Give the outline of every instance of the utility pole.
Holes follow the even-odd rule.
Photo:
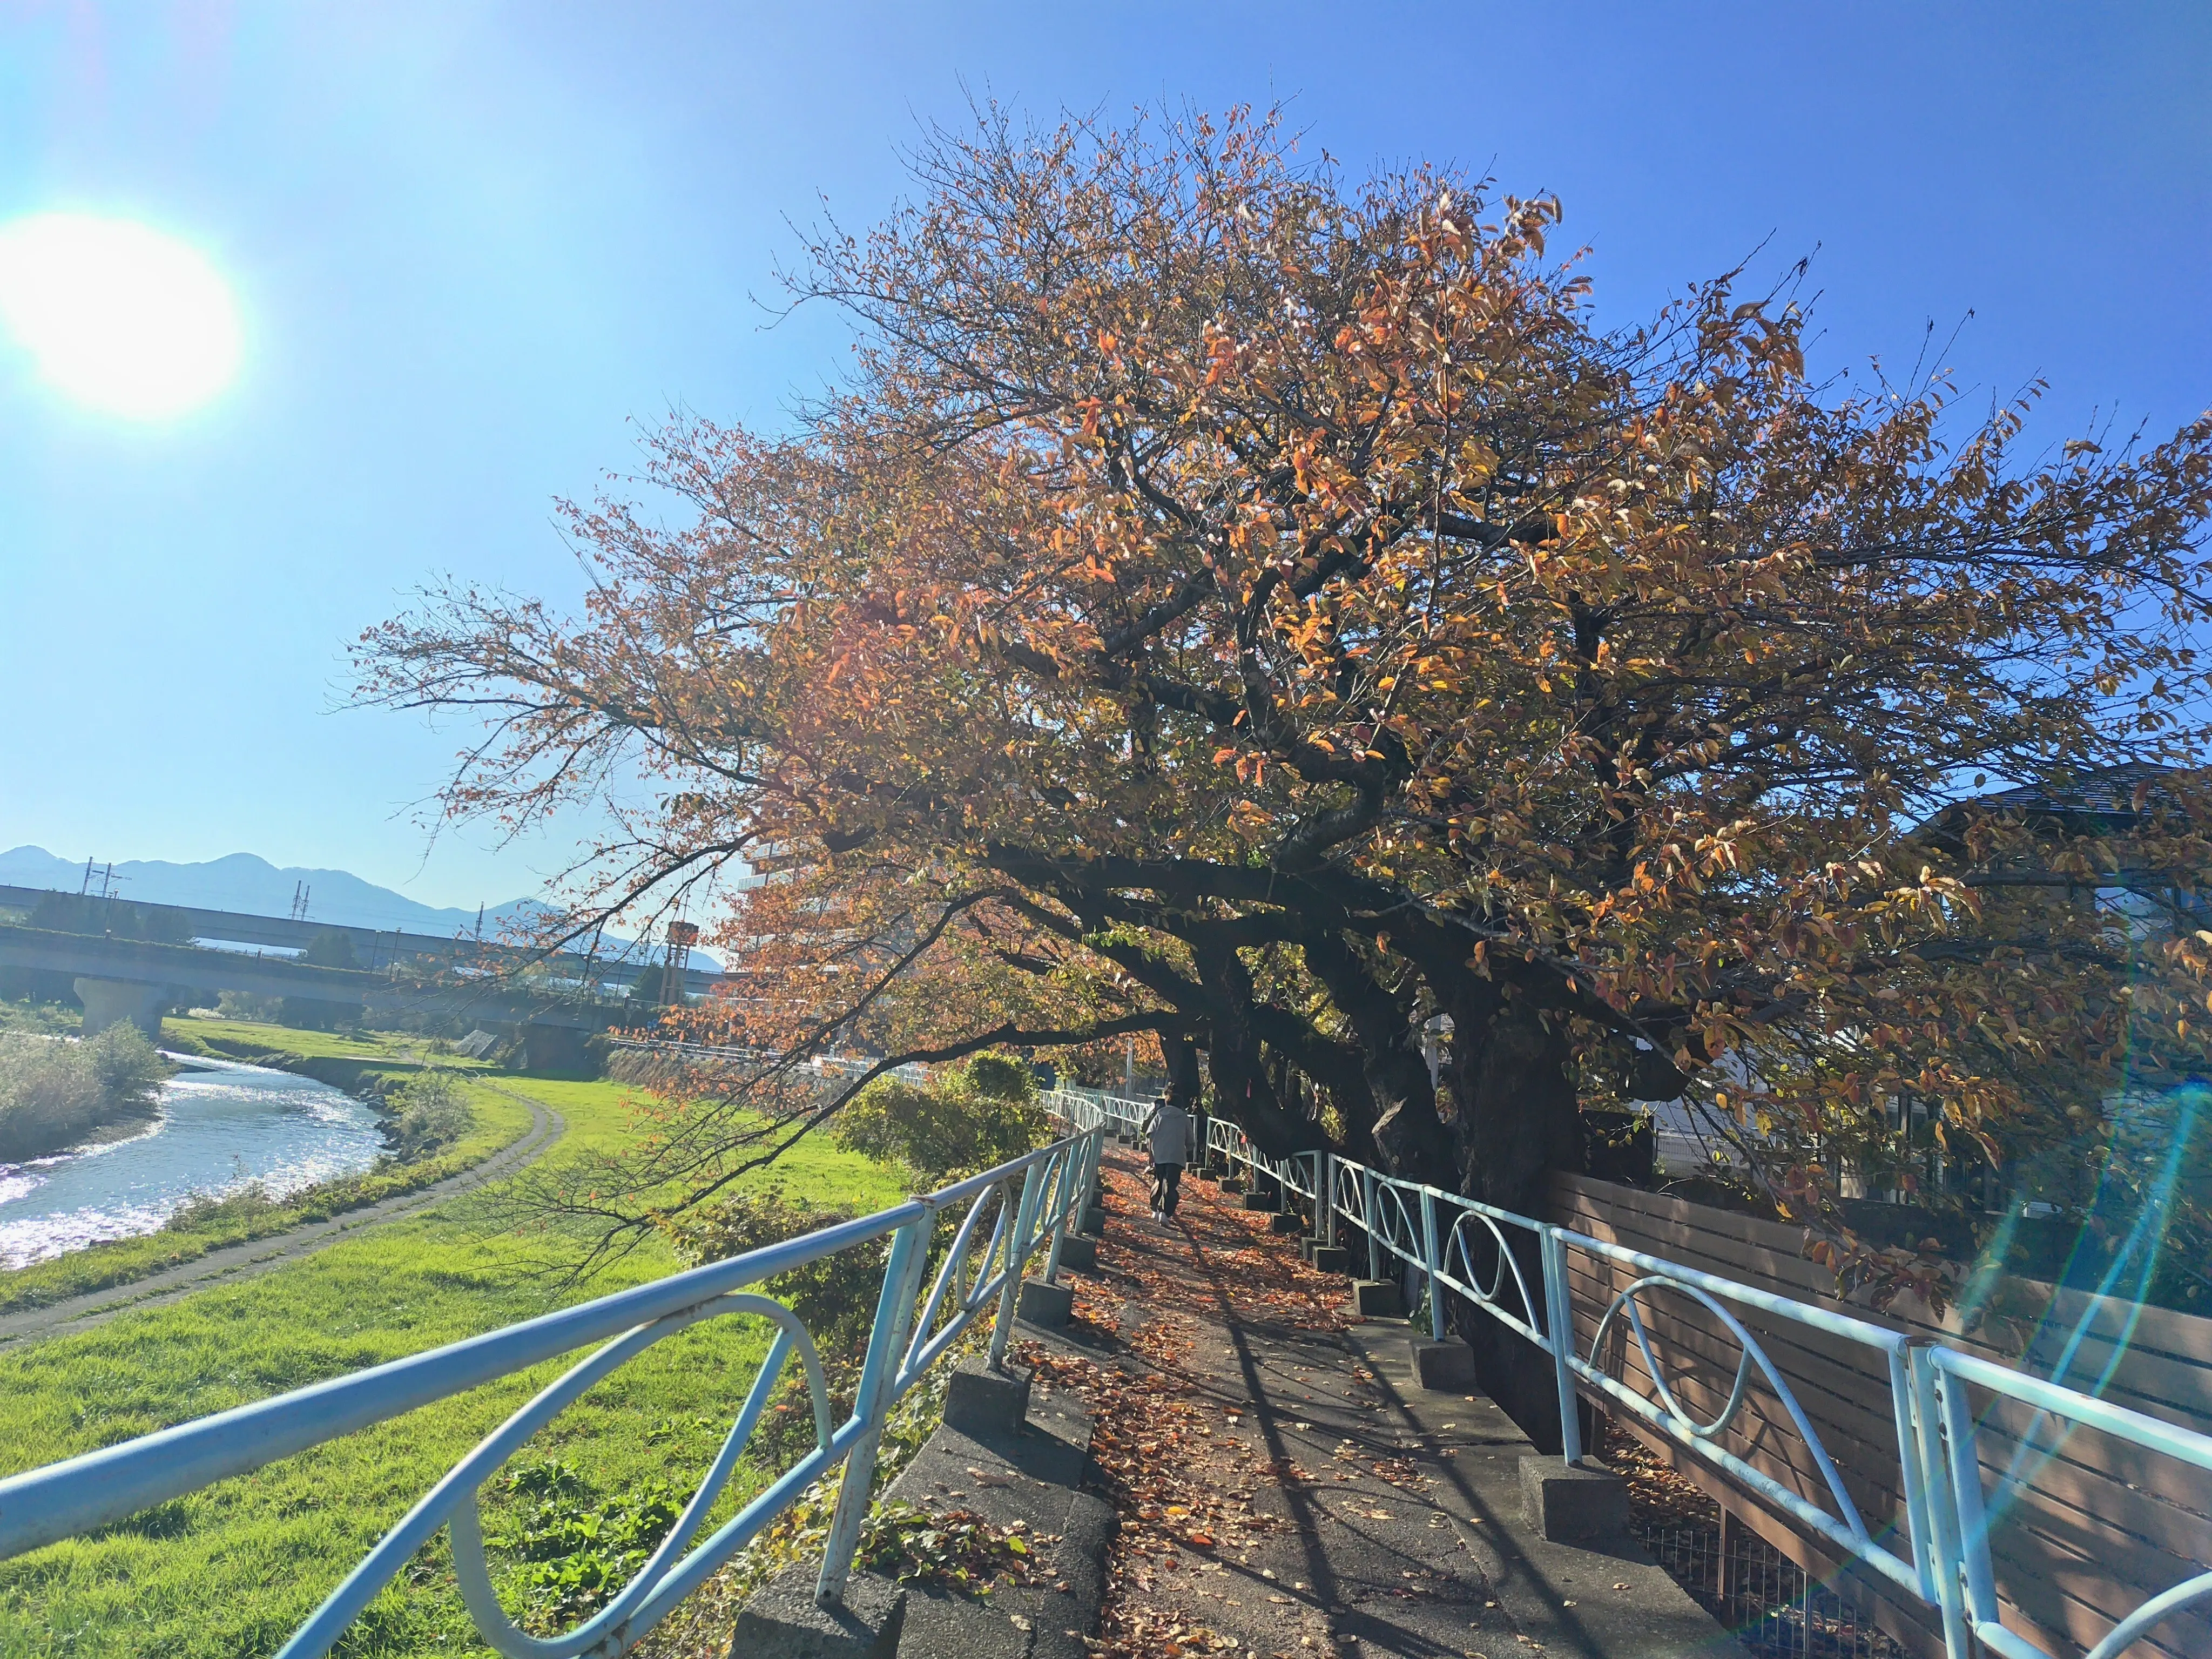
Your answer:
[[[94,868],[94,860],[88,856],[80,891],[80,896],[88,896],[90,878]]]
[[[699,936],[700,929],[696,925],[681,920],[671,922],[668,928],[668,956],[664,975],[662,1003],[664,1006],[678,1007],[683,1006],[690,948]]]

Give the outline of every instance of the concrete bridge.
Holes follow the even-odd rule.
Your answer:
[[[583,1064],[583,1039],[611,1028],[636,1023],[639,1011],[621,1004],[520,991],[510,982],[483,975],[476,983],[450,976],[426,984],[395,980],[390,972],[315,967],[286,957],[259,957],[234,951],[0,926],[0,965],[73,975],[88,1035],[127,1019],[159,1039],[161,1012],[174,988],[214,994],[225,990],[329,1003],[368,1022],[408,1015],[453,1015],[489,1028],[514,1030],[522,1036],[529,1070],[572,1070]]]
[[[167,923],[166,931],[183,937],[295,951],[306,949],[319,935],[338,934],[349,939],[356,961],[370,970],[426,957],[447,969],[511,974],[541,962],[557,977],[594,986],[635,972],[653,960],[650,948],[632,941],[617,941],[612,954],[570,951],[547,952],[510,942],[367,928],[330,922],[125,900],[140,915]],[[53,890],[0,884],[0,910],[30,910],[57,894]],[[685,969],[684,992],[691,995],[705,994],[723,976],[719,969]]]

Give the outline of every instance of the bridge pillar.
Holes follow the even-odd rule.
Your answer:
[[[76,977],[72,985],[83,1007],[82,1033],[88,1037],[119,1023],[133,1023],[155,1042],[160,1041],[161,1016],[167,996],[165,986],[137,981]]]

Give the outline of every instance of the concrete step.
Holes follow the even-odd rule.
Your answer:
[[[975,1511],[1000,1530],[1019,1527],[1041,1547],[1033,1580],[974,1601],[929,1588],[903,1586],[871,1573],[855,1574],[840,1607],[823,1610],[812,1600],[818,1562],[793,1567],[757,1594],[738,1618],[729,1651],[747,1659],[1085,1659],[1085,1639],[1097,1629],[1114,1513],[1102,1500],[1081,1490],[1089,1462],[1091,1420],[1073,1395],[1032,1395],[1025,1373],[994,1378],[973,1360],[957,1372],[948,1398],[948,1418],[883,1495],[940,1513],[955,1508]]]
[[[1499,1407],[1476,1395],[1455,1395],[1421,1387],[1413,1342],[1398,1325],[1357,1326],[1346,1334],[1388,1400],[1383,1413],[1409,1451],[1437,1471],[1431,1500],[1447,1522],[1464,1561],[1490,1586],[1491,1613],[1509,1615],[1514,1633],[1552,1654],[1568,1653],[1590,1659],[1745,1659],[1735,1641],[1627,1535],[1619,1481],[1596,1465],[1570,1472],[1558,1457],[1540,1455]],[[1581,1533],[1580,1537],[1549,1536],[1531,1520],[1530,1487],[1548,1504],[1554,1531]],[[1466,1644],[1494,1658],[1528,1650],[1517,1640],[1507,1648],[1472,1639]]]

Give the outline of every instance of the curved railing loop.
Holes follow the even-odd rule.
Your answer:
[[[1009,1182],[1004,1179],[979,1191],[969,1206],[947,1250],[923,1310],[916,1319],[899,1372],[901,1382],[927,1369],[957,1332],[939,1333],[935,1327],[946,1299],[957,1285],[960,1289],[957,1306],[963,1316],[974,1313],[1000,1281],[992,1268],[1009,1236],[1006,1196]],[[998,1206],[994,1224],[973,1283],[968,1281],[966,1268],[973,1238],[982,1216],[995,1200]]]
[[[1728,1430],[1743,1407],[1754,1364],[1787,1413],[1795,1429],[1812,1456],[1837,1507],[1836,1517],[1848,1528],[1854,1543],[1870,1545],[1870,1534],[1832,1461],[1795,1395],[1756,1338],[1720,1301],[1700,1288],[1662,1274],[1647,1274],[1616,1293],[1594,1332],[1588,1359],[1577,1368],[1594,1376],[1603,1375],[1598,1358],[1613,1318],[1624,1310],[1648,1373],[1668,1417],[1694,1440],[1705,1441]],[[1725,1407],[1711,1422],[1700,1423],[1682,1405],[1667,1379],[1667,1368],[1653,1348],[1637,1303],[1639,1294],[1652,1289],[1666,1289],[1691,1298],[1721,1322],[1739,1346],[1740,1356],[1733,1386]]]
[[[1509,1270],[1518,1293],[1523,1321],[1533,1321],[1536,1304],[1532,1297],[1518,1260],[1504,1234],[1494,1218],[1480,1212],[1464,1210],[1451,1225],[1445,1249],[1448,1262],[1453,1250],[1456,1250],[1464,1277],[1455,1287],[1465,1290],[1477,1303],[1502,1314],[1507,1311],[1497,1299]],[[1466,1234],[1472,1222],[1481,1222],[1497,1245],[1498,1259],[1487,1285],[1480,1285]]]
[[[1380,1224],[1374,1234],[1385,1248],[1412,1261],[1420,1255],[1420,1230],[1400,1188],[1395,1182],[1376,1182],[1374,1189],[1378,1213],[1373,1219]]]
[[[827,1462],[833,1437],[830,1403],[817,1347],[796,1314],[769,1297],[732,1291],[641,1326],[605,1345],[541,1390],[451,1470],[369,1553],[285,1647],[285,1654],[321,1652],[442,1525],[449,1525],[456,1574],[472,1620],[485,1641],[509,1659],[570,1659],[599,1646],[631,1619],[677,1561],[678,1554],[720,1495],[793,1352],[799,1354],[816,1419],[817,1444],[805,1462]],[[556,1638],[530,1637],[509,1620],[489,1582],[477,1495],[482,1486],[538,1432],[586,1392],[646,1349],[705,1320],[749,1313],[771,1320],[780,1329],[738,1416],[701,1486],[665,1539],[616,1599],[585,1624]],[[704,1549],[735,1547],[719,1534]]]
[[[2084,1659],[2116,1659],[2140,1638],[2177,1613],[2200,1602],[2212,1601],[2212,1571],[2203,1572],[2151,1598],[2118,1624],[2084,1656]],[[1983,1633],[1985,1644],[1988,1639],[1986,1630]]]
[[[990,1359],[1001,1359],[1017,1310],[1016,1285],[1037,1249],[1051,1240],[1047,1282],[1058,1273],[1058,1248],[1097,1170],[1104,1118],[1091,1103],[1070,1098],[1062,1115],[1076,1133],[923,1197],[534,1318],[0,1480],[0,1560],[73,1535],[428,1405],[599,1345],[479,1443],[385,1534],[284,1646],[279,1659],[319,1659],[441,1527],[449,1527],[462,1595],[483,1639],[512,1659],[569,1659],[617,1652],[635,1641],[814,1483],[843,1467],[815,1595],[826,1604],[839,1599],[848,1581],[877,1466],[878,1437],[896,1398],[997,1300]],[[762,1316],[777,1330],[727,1437],[670,1533],[611,1604],[562,1635],[540,1638],[520,1629],[501,1607],[485,1558],[478,1490],[531,1437],[592,1387],[651,1346],[703,1321],[736,1313]],[[882,1283],[849,1416],[835,1425],[819,1356],[803,1324],[786,1306],[747,1288],[842,1250],[885,1249]],[[795,1355],[804,1369],[816,1425],[813,1446],[702,1542],[692,1544]],[[935,1283],[925,1291],[921,1276],[942,1217],[962,1213]],[[994,1219],[980,1265],[974,1252],[987,1215]]]
[[[1333,1160],[1332,1179],[1333,1189],[1331,1202],[1340,1215],[1364,1225],[1364,1218],[1361,1194],[1361,1176],[1358,1165],[1340,1159]]]

